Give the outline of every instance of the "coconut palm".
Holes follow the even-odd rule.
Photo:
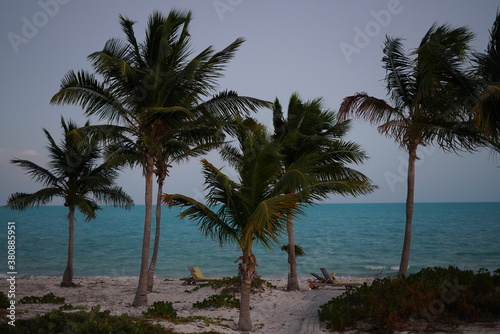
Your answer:
[[[293,193],[284,194],[282,187],[294,182],[295,173],[282,173],[280,158],[280,145],[271,139],[265,127],[252,121],[237,120],[239,129],[235,134],[238,144],[234,146],[229,144],[225,145],[221,151],[221,157],[237,170],[238,181],[232,180],[228,175],[205,160],[202,161],[207,193],[205,204],[178,194],[165,195],[165,203],[171,206],[178,205],[185,208],[179,215],[183,218],[188,218],[197,222],[202,233],[220,241],[221,245],[234,241],[243,254],[235,263],[239,261],[239,274],[241,278],[241,293],[239,327],[241,331],[250,331],[252,327],[250,313],[250,288],[255,275],[257,260],[251,251],[254,243],[259,242],[269,248],[278,241],[278,237],[285,229],[285,217],[295,215],[300,212],[297,195]]]
[[[500,152],[500,14],[498,11],[490,33],[490,41],[484,53],[478,53],[474,55],[474,74],[478,79],[480,84],[478,89],[480,89],[474,111],[478,127],[482,130],[485,135],[491,138],[496,145],[496,150]]]
[[[210,98],[215,92],[216,80],[221,77],[226,65],[244,40],[238,38],[221,51],[216,52],[210,46],[191,58],[189,26],[191,19],[191,12],[184,13],[173,9],[167,17],[156,11],[149,18],[146,30],[146,37],[143,43],[138,43],[133,28],[134,22],[124,17],[120,17],[122,29],[126,36],[126,40],[112,39],[107,41],[102,51],[95,52],[88,57],[95,73],[69,71],[62,80],[60,90],[50,101],[56,104],[76,104],[82,106],[86,115],[93,115],[122,127],[122,133],[130,138],[123,156],[130,156],[132,161],[140,164],[145,180],[145,211],[142,253],[138,285],[133,306],[147,306],[147,288],[149,253],[152,218],[153,184],[156,160],[162,155],[162,144],[169,139],[176,139],[178,129],[189,128],[187,139],[199,145],[212,141],[211,137],[203,137],[206,133],[203,129],[214,126],[222,120],[230,119],[235,111],[254,110],[267,104],[259,100],[239,96],[234,92],[228,91],[217,94]],[[194,124],[203,124],[199,131],[194,131]],[[95,76],[102,76],[102,82]],[[138,155],[134,156],[134,150]]]
[[[164,182],[169,173],[169,169],[176,163],[178,164],[191,158],[205,153],[209,150],[222,144],[223,136],[219,129],[194,122],[184,128],[178,129],[175,135],[171,134],[165,141],[159,144],[161,148],[158,153],[155,159],[155,173],[157,185],[157,197],[155,213],[155,234],[154,238],[153,251],[148,271],[148,278],[147,291],[152,292],[154,283],[154,275],[159,249],[162,211],[162,199]],[[196,142],[195,138],[204,139]]]
[[[284,192],[296,192],[301,194],[301,200],[305,203],[310,203],[324,199],[331,194],[350,195],[354,196],[371,193],[375,189],[368,177],[348,166],[350,164],[361,164],[367,157],[364,151],[356,144],[342,139],[349,129],[349,120],[342,123],[337,122],[335,112],[323,108],[322,99],[318,98],[305,102],[301,100],[298,94],[292,94],[289,101],[286,117],[284,116],[280,102],[276,99],[273,110],[274,130],[274,138],[282,144],[283,163],[285,170],[295,169],[297,173],[303,174],[309,184],[301,189],[289,188]],[[288,217],[287,221],[289,274],[287,287],[288,291],[299,291],[299,285],[296,262],[294,231],[292,217]]]
[[[435,144],[446,151],[467,150],[471,151],[486,143],[473,128],[473,117],[469,111],[471,107],[463,97],[474,95],[474,85],[465,72],[464,68],[473,34],[463,27],[453,29],[447,25],[433,25],[423,38],[417,49],[409,55],[405,54],[401,38],[387,37],[384,45],[382,62],[386,72],[385,80],[390,102],[370,96],[365,93],[359,93],[345,98],[339,110],[339,119],[344,120],[353,115],[366,120],[373,124],[379,124],[378,132],[394,139],[398,145],[408,153],[408,163],[405,234],[399,271],[400,275],[406,275],[409,263],[415,184],[415,165],[418,147]]]
[[[26,170],[32,179],[43,184],[44,188],[32,193],[15,193],[10,196],[6,206],[18,210],[23,210],[29,207],[48,204],[56,197],[62,198],[65,206],[69,208],[68,220],[69,224],[68,253],[67,265],[63,275],[62,286],[67,287],[74,286],[73,279],[73,262],[74,248],[73,243],[75,211],[79,210],[84,215],[86,220],[96,219],[96,212],[100,209],[98,202],[110,205],[124,207],[128,209],[133,205],[133,201],[121,188],[114,185],[118,173],[116,169],[106,167],[106,162],[99,163],[102,151],[99,147],[97,141],[86,138],[76,138],[77,125],[71,121],[67,122],[61,117],[61,124],[64,131],[64,138],[59,146],[47,130],[43,130],[49,143],[47,147],[51,159],[49,163],[50,170],[27,160],[15,159],[10,161]]]

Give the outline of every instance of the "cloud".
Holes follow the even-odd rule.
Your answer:
[[[21,150],[20,155],[25,156],[37,156],[41,155],[35,150],[31,149],[27,149],[22,151]]]

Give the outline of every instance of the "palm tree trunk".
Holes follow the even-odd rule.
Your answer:
[[[149,254],[152,217],[152,202],[153,180],[153,171],[154,167],[152,155],[148,154],[145,160],[144,172],[146,181],[145,184],[145,215],[143,239],[141,263],[138,285],[135,297],[132,305],[135,307],[143,306],[147,306],[148,302],[147,293],[148,271]]]
[[[253,279],[255,275],[256,260],[250,249],[249,251],[243,251],[242,262],[239,266],[239,274],[241,279],[240,290],[240,303],[239,326],[240,331],[252,331],[252,326],[250,310],[250,299],[251,287]]]
[[[162,200],[161,195],[162,197],[163,189],[164,177],[159,177],[158,182],[157,199],[156,206],[155,237],[154,241],[153,252],[148,272],[148,276],[147,291],[152,293],[154,282],[154,276],[156,265],[160,239],[161,210]]]
[[[69,225],[68,248],[68,252],[67,265],[63,275],[63,279],[61,285],[63,287],[71,287],[75,285],[72,281],[73,277],[73,268],[74,246],[74,219],[75,207],[70,205],[69,208],[69,216],[68,214],[69,221]]]
[[[288,245],[288,252],[289,272],[287,288],[287,291],[300,291],[300,289],[297,272],[296,257],[295,251],[294,234],[294,229],[293,225],[292,216],[288,214],[287,221]]]
[[[409,145],[409,161],[408,165],[407,186],[406,213],[405,233],[402,253],[400,265],[399,270],[399,275],[402,276],[406,275],[409,265],[410,250],[411,246],[412,225],[412,221],[414,208],[415,174],[415,166],[417,155],[418,139]]]

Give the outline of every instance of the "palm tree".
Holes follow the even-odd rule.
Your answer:
[[[409,263],[413,212],[414,208],[415,163],[417,159],[417,150],[419,146],[437,144],[445,151],[467,150],[472,151],[479,146],[485,145],[485,141],[473,129],[473,118],[469,111],[470,107],[464,97],[474,94],[474,86],[464,70],[472,34],[464,27],[453,29],[446,25],[439,26],[433,25],[422,39],[418,48],[408,56],[404,52],[401,38],[387,37],[383,48],[384,56],[382,60],[386,73],[385,81],[391,104],[383,100],[361,93],[345,97],[339,110],[339,119],[344,120],[353,114],[374,124],[379,124],[378,129],[380,133],[394,139],[408,154],[408,164],[405,235],[399,271],[399,275],[406,275]]]
[[[177,205],[186,208],[180,213],[181,218],[188,218],[198,222],[200,230],[206,235],[219,240],[222,246],[228,242],[236,242],[243,255],[236,262],[241,261],[239,267],[241,300],[240,305],[239,328],[243,331],[250,331],[252,327],[250,313],[250,292],[252,280],[254,279],[257,260],[252,252],[253,243],[259,242],[268,247],[277,242],[279,235],[285,230],[285,217],[297,215],[300,211],[297,195],[292,193],[283,194],[283,187],[293,183],[296,175],[292,173],[282,173],[280,158],[280,145],[271,139],[264,126],[249,120],[245,122],[237,119],[238,129],[235,134],[238,142],[238,146],[225,145],[221,151],[221,157],[236,169],[240,181],[235,181],[207,161],[202,159],[207,194],[205,204],[178,194],[164,196],[164,202],[170,206]]]
[[[68,254],[67,265],[63,275],[62,286],[67,287],[75,286],[73,282],[73,262],[74,248],[73,243],[75,212],[77,210],[84,214],[86,220],[96,219],[96,213],[100,208],[97,201],[110,205],[124,207],[128,209],[133,205],[133,201],[121,188],[114,185],[118,173],[116,169],[106,168],[106,163],[98,163],[102,153],[96,141],[83,138],[76,139],[77,125],[71,121],[67,123],[61,117],[61,124],[64,131],[64,139],[59,146],[48,131],[43,129],[49,143],[47,148],[51,159],[49,163],[50,169],[47,169],[27,160],[14,159],[10,161],[23,168],[34,180],[43,184],[45,187],[33,193],[15,193],[10,196],[6,206],[18,210],[23,210],[32,206],[44,205],[52,201],[54,197],[61,197],[69,210],[68,218],[69,222]]]
[[[55,104],[79,104],[88,116],[94,115],[122,127],[122,133],[130,137],[127,155],[140,164],[145,180],[145,212],[141,262],[138,285],[133,306],[147,306],[147,289],[149,254],[152,219],[153,183],[156,160],[162,153],[162,144],[169,138],[175,139],[179,129],[189,128],[189,144],[193,143],[200,145],[211,141],[212,137],[204,138],[206,131],[193,131],[194,124],[203,124],[203,128],[212,127],[222,120],[230,119],[235,111],[254,110],[267,104],[259,100],[240,96],[230,91],[219,93],[203,103],[203,100],[215,92],[216,80],[221,77],[226,65],[244,41],[240,37],[221,51],[215,52],[211,46],[191,58],[189,26],[191,19],[191,12],[184,13],[180,11],[172,10],[167,17],[156,11],[148,19],[145,42],[138,44],[133,28],[134,22],[124,17],[120,17],[122,29],[126,36],[126,41],[115,39],[108,40],[103,49],[88,56],[95,73],[69,71],[62,80],[60,90],[50,101]],[[97,80],[96,75],[102,76],[102,81]],[[132,151],[136,152],[137,156],[129,155]]]
[[[498,11],[493,26],[490,32],[490,41],[484,53],[479,53],[475,54],[473,59],[474,63],[473,69],[473,73],[479,80],[479,91],[476,106],[475,104],[474,112],[478,126],[486,136],[492,139],[497,151],[500,151],[500,14]]]
[[[184,128],[178,129],[176,134],[170,134],[163,142],[159,144],[161,148],[158,153],[155,160],[155,172],[157,184],[157,197],[155,213],[155,231],[153,251],[148,271],[148,280],[147,289],[149,293],[153,290],[154,280],[154,274],[158,255],[160,238],[163,186],[170,169],[174,163],[182,163],[190,158],[204,154],[209,150],[222,144],[223,136],[219,129],[212,127],[208,127],[204,124],[192,122],[191,126],[187,126]],[[196,137],[203,140],[196,143]],[[207,141],[208,137],[212,140]]]
[[[301,189],[297,188],[289,188],[284,192],[296,192],[301,194],[301,199],[305,204],[324,199],[330,194],[350,195],[355,196],[370,193],[376,188],[365,175],[347,166],[349,164],[361,164],[367,157],[359,145],[342,139],[349,129],[349,121],[341,123],[337,122],[335,112],[324,109],[321,98],[303,102],[297,94],[293,94],[290,98],[286,118],[283,114],[281,104],[277,98],[274,104],[273,114],[274,126],[274,138],[282,144],[283,165],[286,171],[294,169],[306,177],[308,184]],[[297,272],[295,248],[295,241],[292,217],[288,217],[287,221],[289,274],[287,287],[288,291],[296,291],[300,290]]]

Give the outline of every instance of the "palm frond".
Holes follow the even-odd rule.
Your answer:
[[[6,207],[17,210],[23,210],[29,207],[31,207],[48,204],[52,201],[54,197],[60,197],[64,195],[63,189],[56,187],[50,187],[48,188],[44,188],[33,193],[27,193],[17,192],[9,196],[7,202]]]
[[[286,217],[291,216],[295,216],[302,212],[298,204],[299,200],[297,195],[291,193],[283,195],[270,197],[259,202],[252,214],[248,219],[242,234],[241,240],[241,244],[248,245],[252,243],[254,239],[262,243],[265,247],[269,248],[275,243],[279,242],[279,237],[286,229]]]
[[[36,182],[42,183],[45,186],[50,186],[59,184],[61,182],[60,178],[53,174],[47,169],[40,166],[32,162],[27,160],[17,159],[12,159],[10,162],[17,165],[26,171],[29,176]]]
[[[389,105],[386,101],[370,96],[365,93],[358,93],[354,95],[344,98],[338,112],[338,118],[341,122],[348,119],[353,116],[355,116],[374,124],[386,123],[395,118],[398,119],[404,119],[404,115],[403,112]]]
[[[79,105],[85,110],[85,114],[89,116],[93,115],[97,115],[100,120],[106,119],[112,122],[119,121],[127,117],[128,113],[123,107],[121,103],[115,99],[109,90],[91,74],[84,71],[75,72],[69,71],[61,81],[61,90],[53,96],[50,103],[58,105],[69,104]]]
[[[414,69],[412,61],[406,55],[403,48],[402,41],[400,38],[392,38],[387,36],[383,47],[384,57],[382,58],[383,66],[386,71],[386,75],[385,79],[387,90],[395,104],[396,108],[402,110],[409,107],[413,101],[416,90],[415,82],[415,78],[413,77]]]
[[[189,197],[179,194],[164,194],[162,201],[170,207],[175,206],[179,206],[182,210],[180,214],[180,218],[187,218],[198,223],[199,229],[204,235],[219,240],[221,245],[231,241],[235,241],[237,238],[237,233],[222,217],[207,206]]]

